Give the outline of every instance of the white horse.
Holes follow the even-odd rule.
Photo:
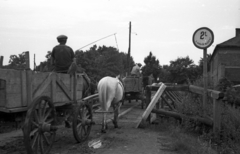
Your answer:
[[[110,106],[112,106],[114,111],[114,116],[113,123],[115,128],[118,128],[118,116],[120,111],[121,103],[122,98],[123,100],[124,92],[124,87],[122,83],[119,79],[119,77],[114,78],[112,77],[107,76],[107,77],[102,78],[99,82],[97,87],[99,96],[99,101],[101,105],[101,107],[104,113],[103,112],[102,123],[102,132],[105,133],[106,133],[107,124],[106,123],[106,116]]]

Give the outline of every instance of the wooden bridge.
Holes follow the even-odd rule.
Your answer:
[[[172,102],[177,103],[181,105],[181,97],[174,91],[180,91],[196,93],[197,94],[202,95],[204,94],[204,90],[203,88],[191,85],[171,85],[162,83],[158,85],[148,85],[146,89],[146,104],[149,104],[148,105],[137,124],[136,127],[144,127],[145,125],[153,120],[151,117],[152,113],[156,113],[159,114],[173,117],[179,119],[184,119],[186,118],[198,121],[213,127],[213,131],[216,137],[221,129],[221,112],[222,100],[224,96],[224,93],[217,91],[209,89],[207,91],[207,96],[213,100],[213,116],[209,117],[205,115],[202,116],[204,117],[196,117],[198,116],[190,117],[181,113],[177,113],[174,106],[166,99],[168,98]],[[169,109],[173,111],[167,111],[163,109],[164,105],[164,104],[169,107]],[[152,93],[156,93],[155,94],[152,99]]]

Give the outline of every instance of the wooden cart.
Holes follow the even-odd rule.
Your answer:
[[[80,142],[86,139],[89,135],[92,125],[92,109],[91,104],[97,99],[98,95],[96,94],[86,98],[82,98],[84,79],[82,75],[78,74],[71,76],[67,74],[55,73],[53,72],[37,73],[30,70],[22,70],[0,69],[0,111],[10,113],[22,112],[26,111],[26,116],[23,128],[24,140],[27,151],[28,154],[36,154],[34,153],[48,154],[53,144],[58,126],[56,122],[56,117],[60,108],[61,109],[72,110],[73,116],[72,127],[74,136],[77,141]]]
[[[129,101],[130,103],[132,99],[133,100],[139,100],[143,101],[141,103],[142,108],[144,108],[144,99],[145,101],[144,97],[142,81],[142,77],[128,76],[123,79],[125,91],[125,96],[124,94],[125,98],[124,99]]]

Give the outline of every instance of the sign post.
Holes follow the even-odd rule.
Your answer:
[[[214,40],[214,35],[211,29],[210,29],[206,27],[201,27],[194,32],[192,40],[193,40],[193,43],[197,48],[202,49],[203,49],[203,82],[204,86],[203,101],[203,111],[204,117],[206,114],[205,112],[207,100],[207,87],[208,83],[207,66],[207,48],[211,46]]]

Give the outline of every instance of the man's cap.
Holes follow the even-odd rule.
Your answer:
[[[68,37],[64,35],[59,35],[57,38],[57,40],[67,39]]]

